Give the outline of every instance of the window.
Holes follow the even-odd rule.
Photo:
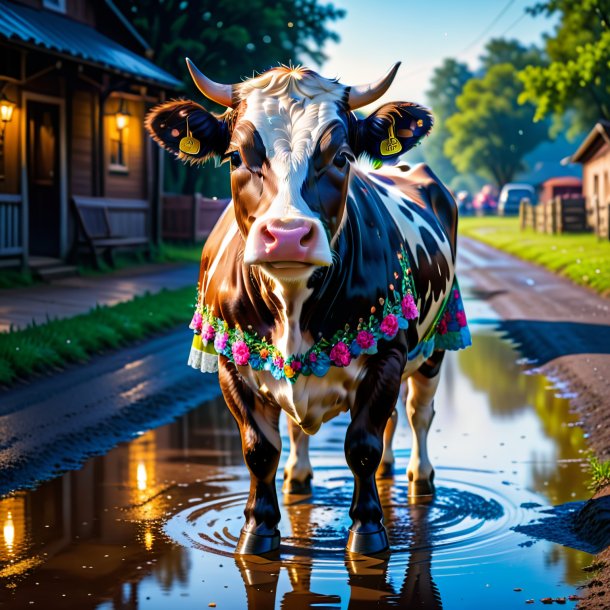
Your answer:
[[[66,0],[43,0],[43,7],[49,9],[59,12],[64,13],[66,12]]]

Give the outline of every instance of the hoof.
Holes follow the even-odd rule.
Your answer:
[[[242,530],[235,552],[238,555],[263,555],[277,550],[280,545],[280,535],[277,529],[273,535],[260,535],[250,532]]]
[[[429,479],[424,479],[416,481],[412,480],[412,474],[409,473],[408,478],[409,478],[408,485],[408,497],[411,499],[415,499],[429,497],[433,496],[435,491],[434,482],[434,473],[433,471]]]
[[[376,475],[377,478],[390,478],[394,476],[395,470],[393,462],[381,462],[377,470]]]
[[[305,481],[291,480],[285,479],[282,490],[284,494],[297,495],[311,495],[312,491],[311,476],[305,479]]]
[[[385,528],[381,525],[381,529],[376,532],[370,532],[364,533],[360,532],[356,532],[350,529],[347,545],[347,551],[350,553],[355,553],[363,555],[373,555],[381,553],[389,549],[389,545],[387,535]]]

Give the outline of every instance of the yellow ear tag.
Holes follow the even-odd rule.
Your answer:
[[[186,154],[195,155],[199,153],[200,149],[200,141],[193,136],[189,129],[188,124],[188,117],[187,115],[186,124],[186,136],[181,139],[179,143],[179,150]]]
[[[399,140],[395,137],[394,126],[393,122],[389,127],[388,134],[388,138],[382,141],[380,145],[380,152],[382,156],[386,156],[393,155],[398,153],[402,150],[402,146]]]

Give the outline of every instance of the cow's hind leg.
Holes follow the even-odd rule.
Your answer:
[[[366,554],[380,553],[388,548],[387,534],[382,523],[382,510],[375,479],[375,474],[380,463],[383,451],[383,436],[385,427],[395,405],[399,393],[401,376],[406,357],[406,344],[397,343],[395,347],[371,361],[367,372],[358,389],[352,409],[352,420],[347,430],[345,442],[345,450],[347,462],[354,476],[354,493],[349,513],[352,520],[347,548],[351,552]]]
[[[309,457],[309,436],[290,418],[288,418],[288,432],[290,440],[290,453],[284,469],[284,479],[283,492],[289,494],[307,494],[311,493],[311,480],[313,476],[313,472]]]
[[[428,455],[427,444],[427,437],[434,415],[434,398],[440,378],[440,370],[445,351],[436,351],[408,380],[408,393],[406,405],[408,419],[412,429],[412,448],[407,470],[408,480],[408,497],[428,496],[434,494],[434,471]]]
[[[241,378],[233,365],[228,363],[225,357],[220,357],[219,379],[225,400],[238,424],[241,437],[243,455],[250,474],[250,487],[248,500],[244,511],[245,521],[236,549],[237,554],[246,555],[250,554],[259,555],[276,550],[280,543],[280,536],[277,528],[280,518],[280,514],[275,484],[275,479],[281,451],[281,441],[279,431],[279,420],[280,408],[276,405],[259,400]]]

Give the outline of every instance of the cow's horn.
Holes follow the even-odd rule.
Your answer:
[[[350,109],[354,110],[373,102],[383,95],[391,85],[394,79],[401,62],[396,62],[383,77],[374,83],[352,87],[350,89],[348,104]]]
[[[230,107],[234,107],[233,92],[233,86],[231,85],[216,83],[204,75],[187,56],[186,60],[187,66],[194,82],[202,94],[211,100],[225,106]]]

